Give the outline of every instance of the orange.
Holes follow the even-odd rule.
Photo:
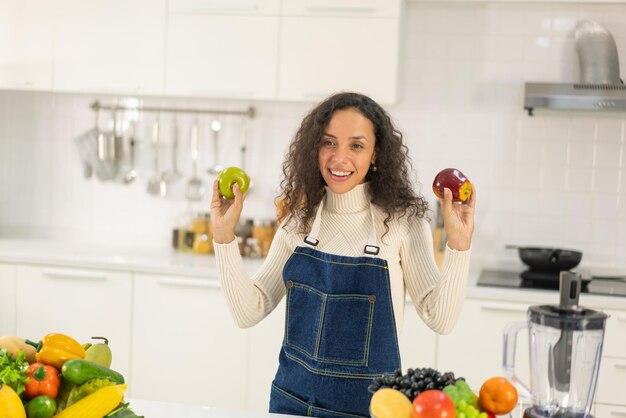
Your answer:
[[[518,400],[518,393],[515,387],[504,377],[492,377],[482,384],[479,394],[479,402],[481,407],[486,411],[496,415],[504,414],[508,413],[514,409]]]

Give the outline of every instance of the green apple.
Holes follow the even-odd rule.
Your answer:
[[[226,168],[220,172],[217,179],[219,190],[221,195],[229,199],[234,199],[234,194],[232,190],[232,185],[236,183],[243,194],[248,190],[250,182],[250,178],[243,169],[234,166]]]

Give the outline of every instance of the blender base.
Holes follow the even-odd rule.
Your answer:
[[[593,415],[587,415],[579,413],[566,412],[562,413],[557,413],[550,418],[593,418]],[[545,415],[539,415],[533,412],[531,408],[527,408],[524,412],[523,418],[545,418]]]

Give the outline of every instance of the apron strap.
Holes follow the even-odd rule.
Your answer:
[[[374,205],[370,203],[371,225],[370,233],[368,238],[367,243],[364,248],[364,253],[367,255],[379,255],[380,248],[377,244],[376,232],[375,223],[375,214]]]
[[[365,255],[371,256],[375,256],[379,254],[380,248],[377,244],[375,221],[375,212],[374,207],[370,202],[371,227],[367,242],[363,251]],[[316,211],[316,215],[310,230],[309,234],[305,236],[304,243],[311,247],[316,247],[319,243],[318,237],[321,226],[321,215],[324,203],[324,199],[322,199]]]

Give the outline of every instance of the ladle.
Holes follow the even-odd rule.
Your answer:
[[[159,122],[155,121],[153,125],[152,135],[152,139],[154,151],[154,172],[148,183],[147,191],[151,194],[156,195],[165,196],[167,191],[167,183],[163,179],[160,173],[159,164]]]
[[[163,173],[163,178],[166,182],[171,183],[175,182],[179,180],[183,177],[182,173],[178,169],[178,150],[179,146],[178,127],[178,122],[176,117],[174,117],[173,130],[172,156],[172,164],[171,171]]]
[[[193,201],[201,200],[205,193],[205,189],[202,180],[197,175],[198,144],[198,125],[196,120],[191,129],[191,148],[192,170],[192,177],[188,180],[186,196],[188,200]]]
[[[135,159],[136,137],[136,122],[132,120],[130,128],[129,148],[130,158],[130,168],[124,177],[124,184],[130,184],[135,180],[137,176],[137,172],[135,168]]]
[[[213,143],[214,163],[212,167],[207,170],[210,175],[217,175],[222,171],[224,167],[218,164],[219,155],[218,140],[219,132],[221,129],[221,122],[216,119],[211,122],[211,129],[213,133]]]

